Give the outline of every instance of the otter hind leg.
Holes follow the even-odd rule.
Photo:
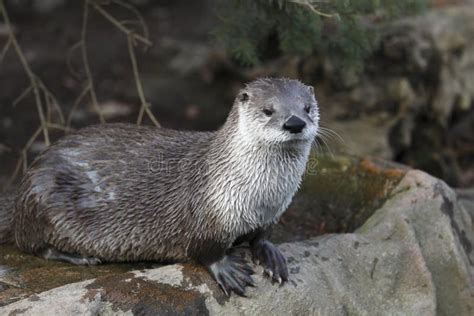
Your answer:
[[[92,257],[87,257],[76,254],[74,254],[63,252],[51,247],[49,247],[43,251],[42,256],[47,260],[56,260],[71,263],[77,265],[96,265],[101,263],[100,259]]]
[[[220,260],[208,266],[209,271],[227,296],[230,296],[231,291],[241,296],[245,296],[245,287],[250,286],[254,287],[255,284],[251,276],[254,272],[250,265],[243,258],[236,255],[226,255]]]

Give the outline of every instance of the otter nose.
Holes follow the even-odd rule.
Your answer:
[[[283,128],[291,133],[300,133],[306,125],[306,124],[303,120],[298,117],[294,115],[293,115],[284,123]]]

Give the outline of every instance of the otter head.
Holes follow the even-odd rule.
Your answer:
[[[312,87],[303,84],[297,80],[269,78],[256,80],[252,82],[239,92],[234,104],[238,111],[239,131],[245,134],[247,139],[251,140],[258,143],[265,143],[274,144],[306,141],[311,143],[318,132],[319,122],[319,111]]]

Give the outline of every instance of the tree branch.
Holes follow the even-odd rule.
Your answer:
[[[41,99],[40,90],[38,86],[38,80],[36,76],[32,71],[21,48],[18,43],[12,29],[10,20],[4,5],[4,1],[0,0],[0,13],[4,20],[6,26],[8,30],[10,40],[17,55],[28,77],[35,96],[36,105],[41,124],[45,142],[48,147],[50,144],[49,136]]]
[[[91,70],[90,69],[88,57],[87,52],[86,39],[88,19],[89,9],[89,0],[84,0],[83,20],[81,34],[81,48],[83,63],[84,68],[87,76],[88,84],[90,87],[89,91],[93,105],[98,114],[101,124],[106,122],[104,117],[99,106],[96,94],[94,88],[94,84]]]
[[[144,45],[148,46],[152,46],[152,42],[147,38],[131,30],[126,27],[115,18],[106,11],[98,4],[93,1],[89,0],[85,0],[87,4],[89,2],[91,6],[109,21],[113,24],[120,30],[126,34],[127,36],[131,36],[135,39],[143,43]],[[115,2],[124,5],[124,3],[119,1],[113,1]],[[129,8],[131,7],[125,4],[125,7]]]
[[[142,122],[143,117],[143,113],[146,112],[149,118],[151,119],[155,126],[159,127],[160,125],[159,123],[149,108],[149,104],[146,100],[140,78],[135,54],[134,49],[134,41],[133,37],[129,35],[128,38],[128,48],[133,70],[134,77],[139,98],[141,102],[141,106],[139,116],[137,120],[137,124],[140,125]]]

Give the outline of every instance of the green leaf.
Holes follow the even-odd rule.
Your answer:
[[[370,54],[375,46],[373,30],[366,27],[362,20],[370,21],[369,16],[375,14],[379,17],[386,17],[385,21],[409,14],[419,13],[426,8],[427,0],[360,0],[356,1],[342,0],[321,1],[311,0],[300,0],[296,1],[288,0],[215,0],[216,6],[216,12],[220,22],[213,33],[218,42],[239,62],[246,65],[254,65],[268,58],[280,55],[300,55],[316,54],[327,56],[340,65],[359,67],[366,56]],[[320,14],[331,14],[330,18],[324,16]]]

